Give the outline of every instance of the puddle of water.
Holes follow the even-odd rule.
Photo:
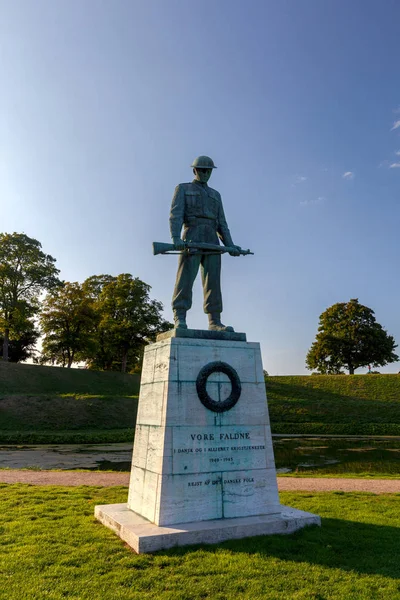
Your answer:
[[[400,476],[400,439],[356,438],[294,438],[273,439],[275,458],[277,469],[288,468],[293,471],[302,472],[306,471],[337,473],[354,472],[389,473]]]
[[[0,446],[0,467],[13,469],[20,468],[63,469],[115,470],[119,471],[130,470],[132,451],[132,444],[119,444],[89,445],[47,445],[15,447],[17,446]]]
[[[363,472],[400,474],[400,439],[394,439],[308,438],[273,438],[275,459],[278,474],[294,471],[303,472],[310,470],[320,472]],[[5,468],[76,469],[130,471],[133,444],[121,443],[117,444],[44,445],[30,446],[24,445],[0,446],[0,467]]]

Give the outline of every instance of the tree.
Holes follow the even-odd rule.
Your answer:
[[[30,358],[35,358],[36,352],[35,346],[40,335],[39,331],[35,328],[35,324],[31,320],[27,319],[28,320],[18,322],[18,327],[14,327],[9,340],[8,350],[9,356],[9,361],[16,363],[24,361]],[[2,354],[3,338],[0,334],[0,355]]]
[[[96,335],[96,349],[88,358],[89,367],[105,370],[119,370],[123,372],[134,369],[142,361],[143,348],[149,341],[153,341],[158,333],[170,329],[172,324],[164,320],[161,315],[163,308],[162,303],[149,298],[150,286],[137,278],[133,278],[131,274],[121,274],[115,277],[109,275],[93,276],[84,282],[83,288],[94,299],[94,307],[97,314]]]
[[[55,289],[46,296],[40,316],[40,325],[44,335],[42,356],[40,362],[44,363],[49,362],[66,366],[70,368],[74,361],[84,357],[93,350],[96,316],[92,300],[79,283],[73,283],[65,282],[62,286]]]
[[[3,333],[3,361],[9,361],[9,340],[13,330],[18,328],[21,320],[26,319],[26,313],[31,315],[39,310],[39,296],[43,291],[48,290],[59,284],[58,276],[59,270],[54,266],[55,261],[53,257],[42,252],[40,242],[23,234],[13,232],[13,234],[0,233],[0,328]]]
[[[394,351],[397,346],[393,337],[389,335],[376,321],[373,310],[360,304],[357,299],[352,299],[346,303],[337,303],[325,310],[320,316],[318,331],[316,338],[309,351],[306,358],[306,365],[309,370],[317,368],[320,373],[333,374],[339,374],[343,367],[349,370],[349,374],[354,374],[355,369],[369,365],[376,367],[400,360]]]

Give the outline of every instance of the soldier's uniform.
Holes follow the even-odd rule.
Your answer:
[[[171,238],[181,238],[182,225],[184,229],[182,239],[188,242],[219,244],[219,239],[227,246],[234,246],[225,217],[220,193],[205,184],[195,180],[193,182],[180,184],[176,187],[172,203],[170,215]],[[204,312],[209,314],[222,312],[222,302],[220,278],[221,268],[221,255],[191,254],[182,253],[179,258],[178,269],[172,304],[173,310],[189,310],[192,304],[192,287],[200,266],[202,277],[204,297]]]

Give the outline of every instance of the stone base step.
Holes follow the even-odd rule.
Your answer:
[[[311,525],[321,525],[321,520],[319,516],[306,512],[281,505],[281,510],[280,514],[261,515],[249,517],[203,521],[160,527],[150,522],[127,508],[127,504],[113,504],[95,506],[95,517],[103,524],[111,529],[137,553],[147,553],[179,546],[198,544],[211,544],[229,540],[261,535],[282,534],[290,534],[301,528]]]

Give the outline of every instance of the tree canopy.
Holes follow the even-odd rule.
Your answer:
[[[36,351],[35,347],[38,339],[40,337],[40,333],[36,328],[34,322],[27,318],[25,321],[19,320],[18,322],[13,328],[8,344],[8,361],[18,363],[31,358],[36,359]],[[2,356],[4,338],[0,333],[0,356]]]
[[[39,297],[42,292],[50,289],[59,284],[58,275],[59,271],[55,266],[55,259],[51,256],[42,252],[41,245],[39,241],[24,234],[15,232],[12,234],[0,233],[0,328],[3,333],[3,360],[7,361],[9,357],[9,337],[15,333],[28,318],[34,316],[39,309]]]
[[[381,325],[376,322],[373,310],[359,303],[357,299],[352,299],[346,303],[337,303],[328,308],[320,315],[318,332],[306,358],[306,365],[309,370],[316,369],[321,373],[330,374],[339,374],[342,368],[348,369],[349,374],[354,374],[355,369],[369,365],[376,367],[400,360],[394,351],[397,346],[393,337],[389,335]]]
[[[121,274],[117,276],[106,275],[92,276],[82,284],[65,282],[62,287],[49,293],[43,304],[40,320],[42,330],[45,335],[41,362],[50,362],[70,367],[74,361],[84,361],[90,369],[111,370],[131,371],[140,365],[144,346],[155,339],[157,333],[168,330],[173,325],[164,320],[161,314],[163,307],[161,303],[149,298],[150,286],[137,278],[133,278],[131,274]]]
[[[44,338],[40,362],[44,363],[49,362],[70,368],[73,362],[93,350],[96,313],[91,299],[85,292],[80,284],[66,282],[61,286],[50,292],[44,300],[40,317],[40,323]]]
[[[140,363],[144,346],[155,339],[157,333],[170,329],[173,325],[162,318],[163,306],[161,302],[150,299],[149,293],[151,289],[149,285],[130,274],[121,274],[115,277],[108,275],[93,276],[83,283],[83,288],[92,296],[97,316],[94,351],[87,356],[88,365],[92,368],[127,371],[131,370]]]

